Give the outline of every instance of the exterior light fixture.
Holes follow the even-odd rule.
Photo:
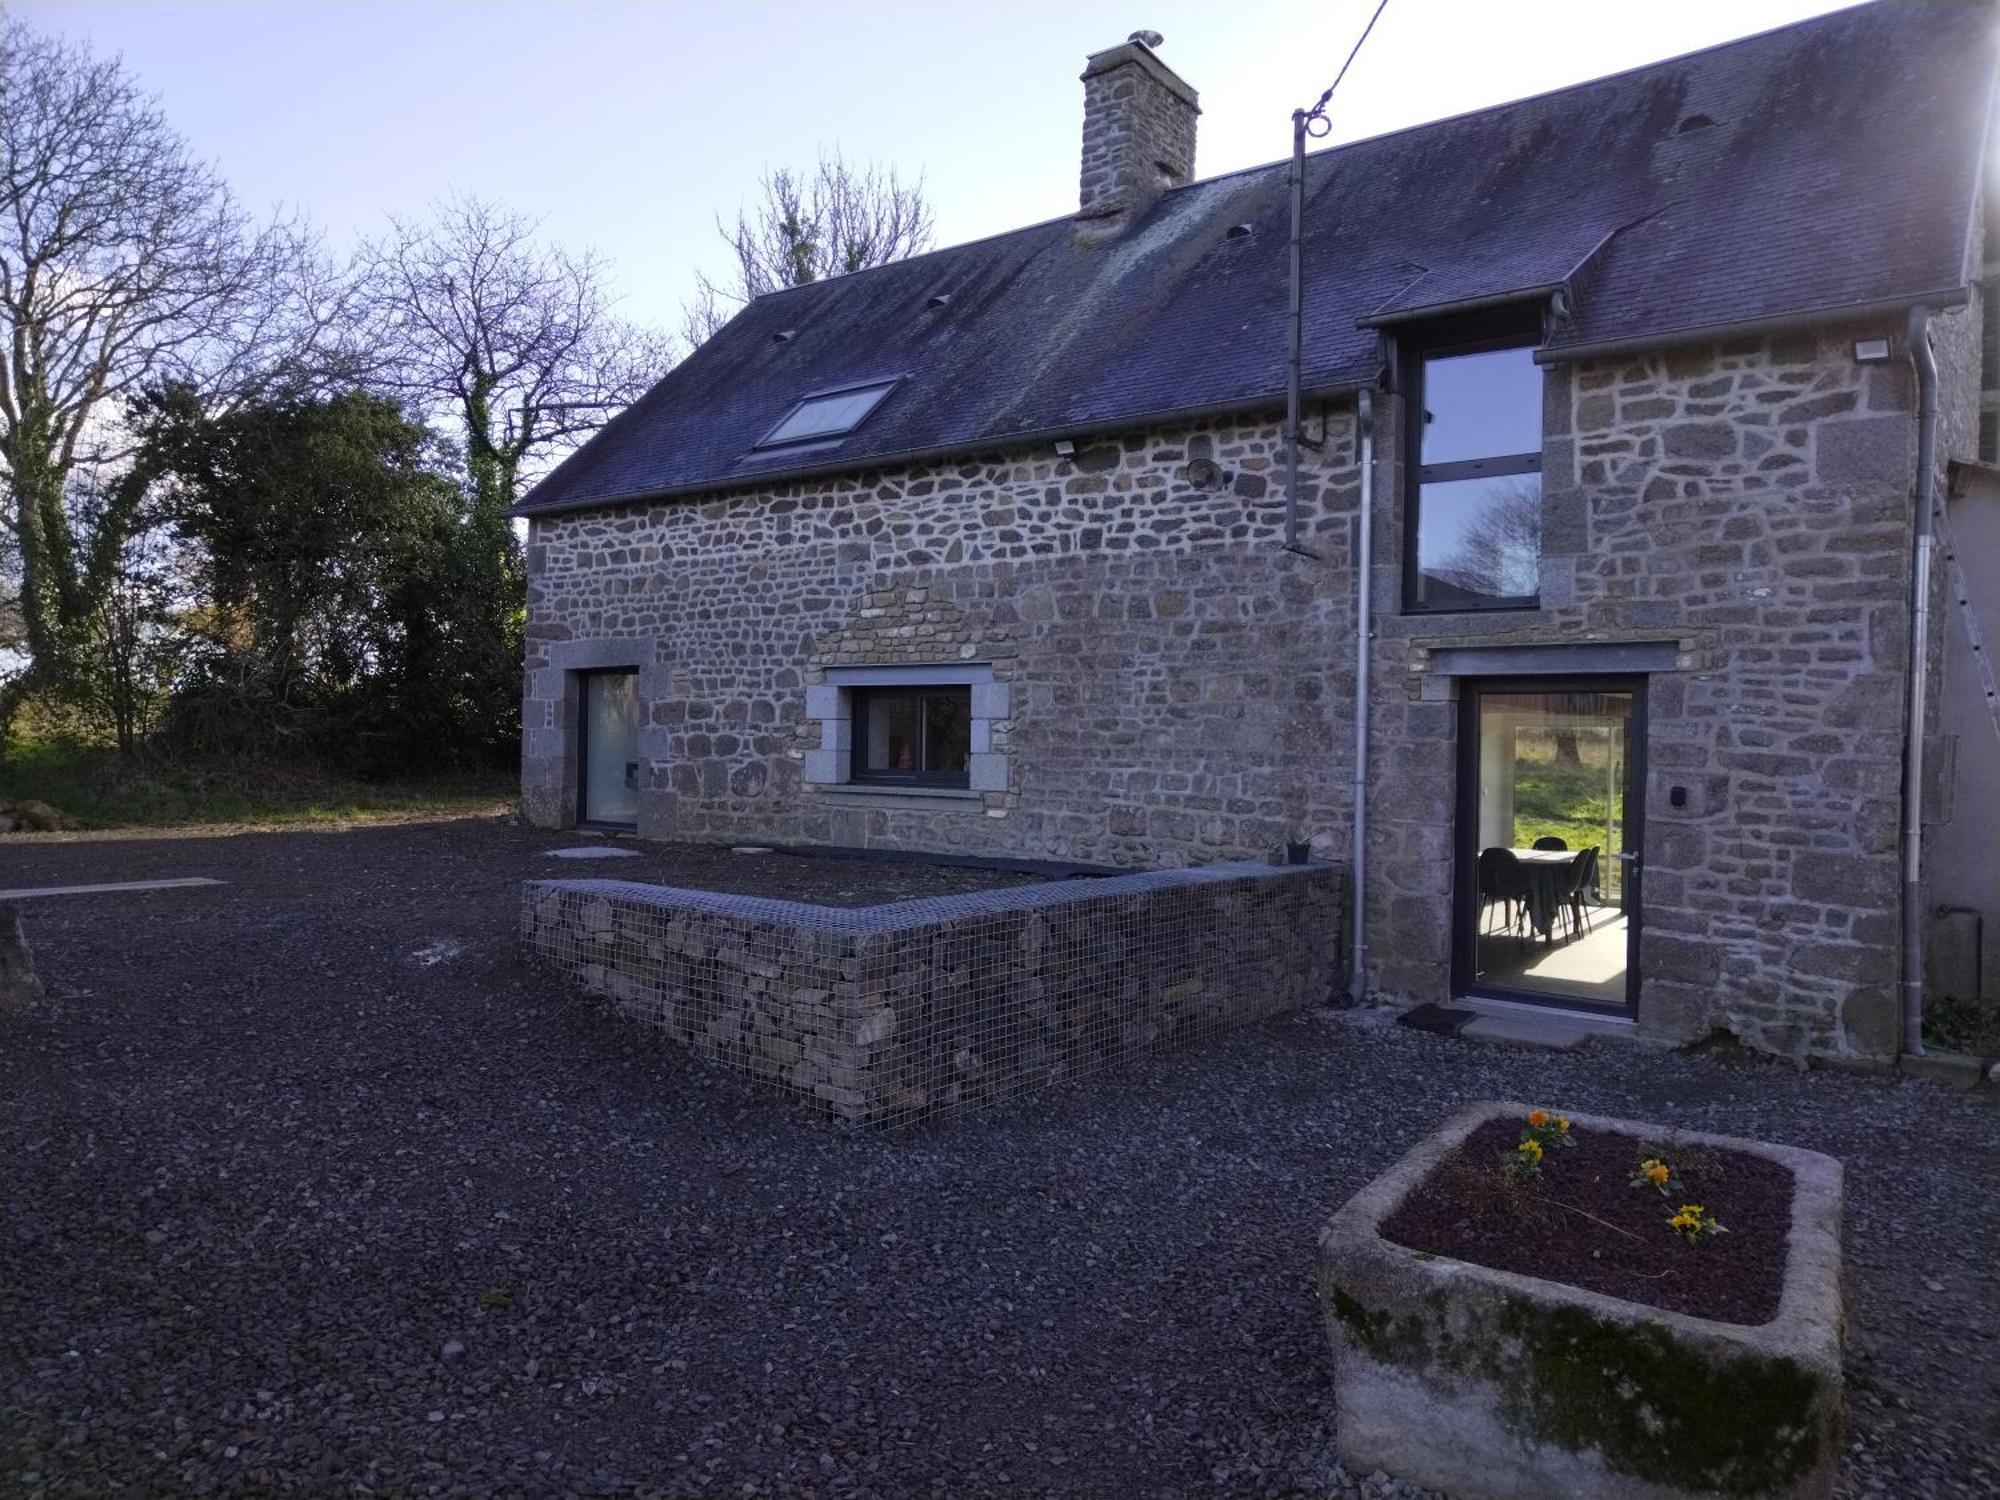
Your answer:
[[[1059,440],[1054,443],[1054,452],[1060,457],[1070,457],[1076,452],[1075,442],[1068,440]]]
[[[1857,363],[1870,363],[1885,362],[1891,358],[1891,341],[1886,338],[1856,340],[1853,349],[1853,357]]]

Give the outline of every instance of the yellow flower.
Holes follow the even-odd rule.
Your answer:
[[[1558,1116],[1556,1122],[1559,1131],[1565,1134],[1569,1132],[1570,1127],[1570,1123],[1566,1117]]]
[[[1681,1205],[1680,1209],[1669,1221],[1669,1226],[1677,1231],[1701,1232],[1709,1227],[1706,1217],[1706,1210],[1702,1205]]]
[[[1516,1149],[1532,1161],[1539,1161],[1543,1155],[1543,1148],[1539,1142],[1531,1139],[1521,1141]]]
[[[1642,1175],[1656,1186],[1665,1186],[1670,1176],[1670,1170],[1666,1163],[1656,1159],[1649,1159],[1641,1165]]]
[[[1534,1109],[1527,1115],[1527,1123],[1532,1127],[1539,1128],[1545,1125],[1549,1118],[1546,1112],[1540,1109]]]

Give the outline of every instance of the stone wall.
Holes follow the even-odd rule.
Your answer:
[[[1258,857],[1289,836],[1344,858],[1351,832],[1354,514],[1358,496],[1352,411],[1311,411],[1301,519],[1313,557],[1284,551],[1277,413],[1138,433],[1061,457],[1043,448],[533,522],[523,794],[536,821],[560,824],[574,778],[567,658],[623,649],[648,665],[640,830],[644,836],[890,846],[1155,866]],[[1896,857],[1914,415],[1899,322],[1690,347],[1548,371],[1540,607],[1506,614],[1402,614],[1400,400],[1379,402],[1370,786],[1370,992],[1387,1000],[1448,997],[1458,678],[1432,667],[1441,647],[1647,643],[1669,651],[1675,668],[1651,676],[1641,1027],[1674,1038],[1726,1027],[1759,1046],[1792,1054],[1886,1056],[1895,1046]],[[951,796],[894,794],[811,780],[808,757],[845,748],[808,699],[844,667],[930,663],[983,666],[994,689],[986,786]],[[1857,365],[1852,341],[1886,333],[1897,340],[1891,363]]]
[[[536,881],[524,885],[520,932],[526,951],[707,1059],[782,1087],[817,1110],[852,1124],[899,1125],[984,1105],[1088,1074],[1241,1023],[1326,1000],[1339,982],[1345,873],[1337,867],[1223,866],[1006,889],[859,909],[843,909],[610,881]]]
[[[1334,416],[1326,451],[1309,459],[1304,506],[1318,560],[1284,552],[1277,429],[1268,419],[1135,435],[1063,458],[1045,450],[776,487],[714,499],[536,520],[531,534],[523,792],[531,819],[554,827],[574,817],[574,658],[624,651],[657,666],[642,686],[640,829],[642,836],[905,847],[1147,866],[1262,856],[1289,836],[1344,854],[1351,593],[1345,566],[1354,494],[1351,421]],[[914,795],[815,779],[814,753],[838,767],[846,747],[810,701],[835,669],[928,664],[987,666],[1008,707],[988,728],[1004,777],[992,790]]]
[[[1080,220],[1101,220],[1104,233],[1131,225],[1166,190],[1193,178],[1199,98],[1192,88],[1139,42],[1129,42],[1090,57],[1083,75],[1085,102],[1079,194]]]
[[[1898,814],[1914,428],[1909,363],[1856,364],[1854,339],[1898,331],[1885,324],[1690,347],[1548,373],[1541,609],[1497,617],[1384,616],[1375,701],[1376,864],[1370,904],[1378,983],[1394,992],[1435,994],[1448,983],[1451,800],[1458,683],[1427,671],[1440,646],[1640,641],[1671,643],[1681,669],[1649,679],[1641,1025],[1683,1039],[1724,1027],[1760,1047],[1792,1055],[1883,1056],[1895,1051]],[[1400,510],[1379,514],[1378,556],[1398,557]],[[1379,584],[1395,600],[1399,578]]]

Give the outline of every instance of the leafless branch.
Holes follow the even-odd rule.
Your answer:
[[[425,220],[394,220],[387,236],[363,249],[357,289],[370,349],[367,376],[431,417],[449,421],[463,437],[469,475],[481,500],[497,505],[510,504],[524,474],[589,433],[638,395],[672,363],[672,350],[662,336],[615,317],[607,289],[608,269],[599,257],[543,242],[537,223],[493,203],[462,196],[439,203]]]
[[[120,505],[76,508],[69,487],[79,465],[114,461],[120,452],[121,401],[152,385],[181,382],[209,396],[241,389],[310,349],[312,315],[295,297],[318,250],[312,235],[298,223],[253,224],[209,165],[197,159],[115,59],[103,59],[0,12],[0,478],[5,484],[7,525],[18,562],[23,631],[38,670],[59,675],[110,581],[131,517]]]
[[[751,299],[776,289],[806,284],[901,259],[928,249],[934,240],[934,216],[921,179],[905,184],[893,169],[850,166],[837,152],[823,156],[809,174],[776,168],[760,180],[761,198],[754,210],[740,212],[733,228],[718,220],[717,228],[736,260],[735,278],[720,284],[703,275],[685,317],[688,342],[697,345]]]

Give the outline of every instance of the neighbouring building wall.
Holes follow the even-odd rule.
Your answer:
[[[1934,570],[1932,644],[1934,690],[1927,715],[1931,732],[1925,781],[1925,986],[1928,997],[2000,1001],[2000,727],[1986,698],[1965,613],[1968,605],[1990,663],[2000,639],[2000,576],[1992,562],[2000,557],[2000,481],[1990,469],[1945,470],[1948,463],[1974,464],[1980,457],[1977,426],[1982,389],[1992,372],[1982,370],[1980,335],[1989,312],[1984,286],[1975,284],[1971,308],[1933,319],[1943,399],[1938,481],[1940,535]],[[1943,551],[1947,541],[1956,548],[1956,569]]]
[[[1927,916],[1926,989],[1928,996],[2000,1002],[2000,731],[1973,654],[1966,619],[1956,597],[1949,593],[1937,626],[1945,650],[1935,774],[1930,780],[1936,807],[1926,829],[1925,860]],[[1960,575],[1989,660],[2000,647],[2000,572],[1991,561],[2000,557],[2000,477],[1987,470],[1964,473],[1952,490],[1947,525],[1961,562]]]
[[[1285,552],[1276,415],[1133,435],[1062,458],[1042,449],[533,522],[523,797],[532,820],[555,826],[574,817],[573,668],[618,653],[645,669],[639,829],[644,836],[909,847],[1161,866],[1260,856],[1289,835],[1343,858],[1351,832],[1354,434],[1350,410],[1335,409],[1307,463],[1304,530],[1317,559]],[[1900,323],[1681,349],[1548,373],[1541,607],[1503,615],[1402,615],[1399,402],[1379,404],[1369,903],[1371,989],[1385,998],[1444,1000],[1449,990],[1457,681],[1431,665],[1443,646],[1667,643],[1677,668],[1651,677],[1641,1026],[1677,1038],[1723,1027],[1781,1053],[1884,1057],[1895,1050],[1898,806],[1914,421]],[[974,787],[953,796],[842,787],[841,673],[895,665],[951,665],[976,673]],[[1856,364],[1855,337],[1897,335],[1890,364]]]

